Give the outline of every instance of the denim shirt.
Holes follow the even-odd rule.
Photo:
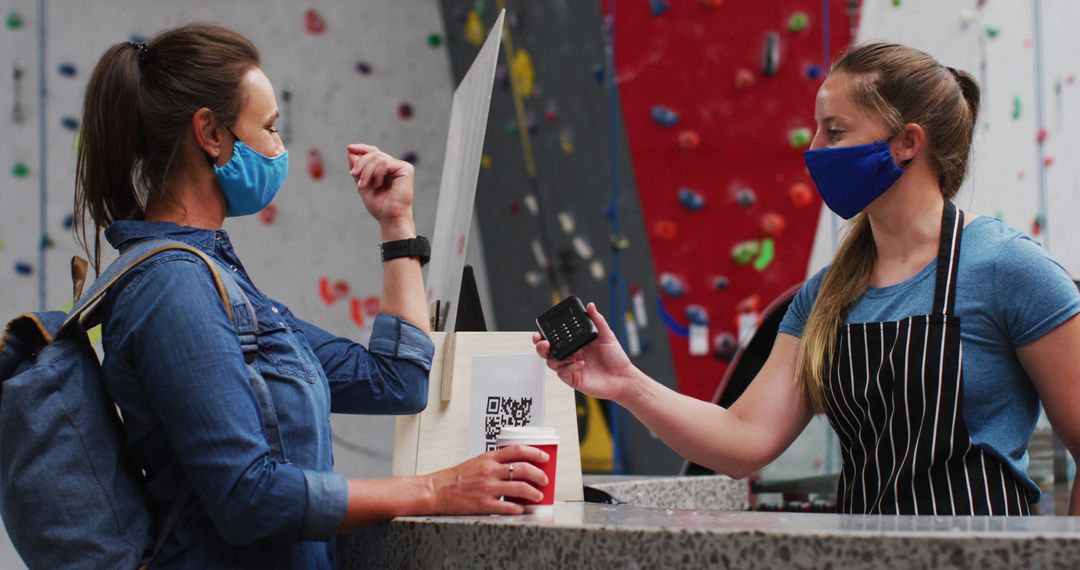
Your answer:
[[[433,345],[426,333],[402,319],[383,313],[376,316],[368,349],[296,318],[287,307],[256,288],[233,249],[226,232],[178,226],[167,222],[118,221],[106,228],[106,240],[119,249],[145,238],[163,237],[191,244],[228,267],[252,304],[258,319],[258,354],[253,365],[263,376],[273,399],[285,460],[279,462],[270,453],[236,332],[205,264],[190,252],[174,251],[158,254],[125,276],[110,292],[103,306],[103,369],[108,393],[116,402],[124,419],[129,456],[147,475],[149,493],[160,520],[177,498],[185,480],[189,481],[196,500],[189,501],[154,566],[160,568],[336,568],[335,534],[344,519],[348,498],[347,478],[333,471],[330,413],[398,414],[419,412],[426,404]]]

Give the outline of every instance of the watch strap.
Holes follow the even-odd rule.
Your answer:
[[[424,236],[416,236],[418,237],[391,241],[382,243],[380,247],[382,254],[382,261],[384,262],[403,257],[418,257],[422,266],[427,264],[430,259],[431,251],[430,242]]]

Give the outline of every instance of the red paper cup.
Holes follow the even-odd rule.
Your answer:
[[[535,465],[546,474],[548,482],[546,486],[540,488],[543,494],[542,500],[535,503],[507,496],[506,500],[525,505],[525,513],[544,513],[552,511],[555,495],[556,470],[559,440],[559,436],[554,428],[532,426],[528,427],[519,427],[507,426],[502,429],[496,439],[496,448],[501,448],[513,445],[524,445],[537,448],[548,454],[549,460],[545,463]]]

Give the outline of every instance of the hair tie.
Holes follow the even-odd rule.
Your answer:
[[[955,68],[946,66],[945,68],[949,71],[958,82],[962,79],[961,78],[960,74]]]
[[[138,54],[140,66],[145,65],[148,56],[150,52],[150,47],[145,43],[140,43],[130,42],[130,45],[134,47],[138,50],[139,54]]]

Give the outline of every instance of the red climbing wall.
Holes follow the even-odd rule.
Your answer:
[[[800,155],[814,129],[813,108],[816,91],[824,77],[825,34],[822,28],[822,0],[725,1],[717,0],[623,1],[616,12],[616,65],[620,97],[644,216],[658,280],[664,273],[660,302],[669,315],[669,334],[680,392],[710,400],[727,367],[720,335],[738,336],[738,306],[762,309],[778,295],[805,278],[821,205]],[[846,0],[829,0],[829,53],[839,53],[850,42],[851,20]],[[684,327],[699,306],[708,317],[708,354],[692,356]],[[765,53],[771,32],[776,45],[775,76],[766,76]],[[732,252],[739,249],[744,258],[737,261]]]

